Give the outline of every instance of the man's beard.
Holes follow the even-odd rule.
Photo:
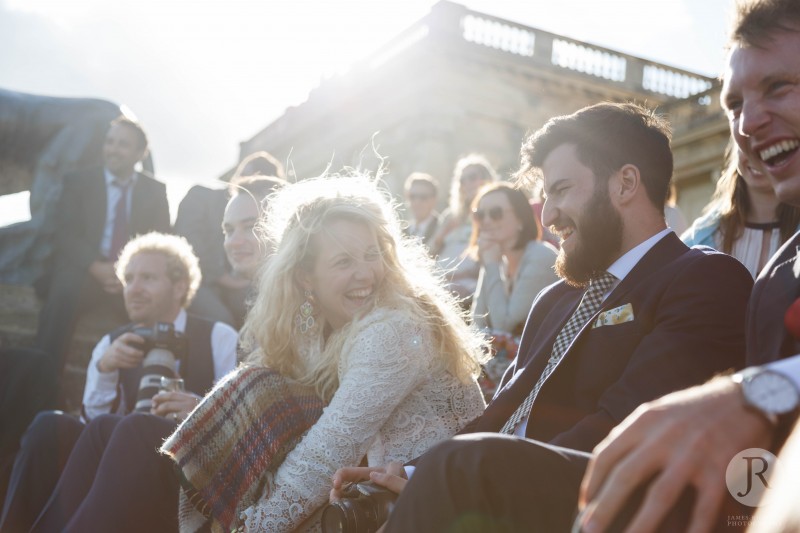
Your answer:
[[[573,238],[578,238],[573,251],[567,254],[562,247],[559,253],[555,265],[556,274],[568,284],[577,287],[585,287],[589,281],[607,269],[617,257],[621,248],[623,223],[621,217],[610,201],[606,187],[596,185],[594,194],[579,219],[574,221],[575,225]]]

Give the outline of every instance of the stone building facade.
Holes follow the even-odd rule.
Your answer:
[[[241,158],[257,150],[266,150],[287,161],[298,179],[349,166],[374,170],[381,164],[375,152],[384,158],[385,179],[392,191],[399,194],[405,177],[413,171],[429,172],[441,181],[443,191],[447,191],[455,160],[470,152],[484,153],[504,177],[518,165],[520,143],[527,132],[536,130],[548,119],[600,101],[635,101],[658,107],[673,123],[678,203],[689,219],[697,215],[708,200],[721,167],[728,126],[718,104],[719,87],[715,79],[479,13],[448,1],[439,1],[429,14],[349,71],[324,82],[301,105],[287,109],[284,114],[240,146]],[[445,193],[439,201],[445,205]]]

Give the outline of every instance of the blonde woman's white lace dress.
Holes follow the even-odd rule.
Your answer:
[[[327,501],[333,473],[340,467],[358,465],[365,457],[368,464],[376,466],[392,461],[405,462],[418,456],[435,444],[450,437],[483,411],[485,405],[477,383],[473,380],[465,384],[447,372],[435,370],[436,348],[431,333],[421,321],[407,312],[378,307],[362,319],[357,333],[345,344],[338,368],[339,387],[318,421],[288,455],[273,477],[259,502],[244,512],[246,531],[275,532],[317,528],[316,521],[307,519]],[[306,357],[315,357],[321,350],[321,339],[316,335],[302,351]]]

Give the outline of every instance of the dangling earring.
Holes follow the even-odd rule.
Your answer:
[[[306,334],[312,329],[315,324],[315,320],[313,314],[314,310],[313,301],[313,296],[310,290],[306,289],[304,292],[305,301],[300,305],[299,310],[295,318],[295,323],[301,333]]]

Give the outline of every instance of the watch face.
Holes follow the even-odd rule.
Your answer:
[[[776,414],[783,414],[796,409],[800,400],[797,389],[789,379],[781,374],[774,372],[766,371],[753,376],[745,390],[748,399],[753,405],[767,413]]]

